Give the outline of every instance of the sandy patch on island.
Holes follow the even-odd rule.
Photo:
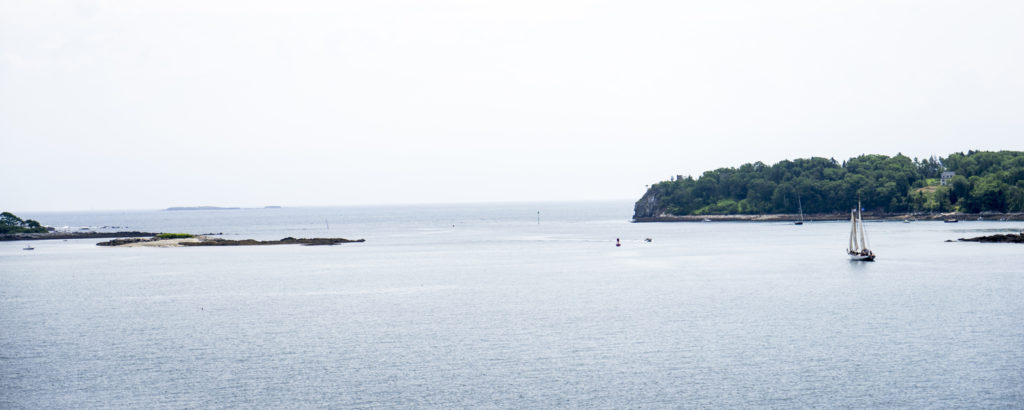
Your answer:
[[[161,240],[138,242],[121,245],[119,246],[128,247],[180,247],[182,242],[199,242],[205,240],[206,236],[198,236],[190,238],[164,239]]]

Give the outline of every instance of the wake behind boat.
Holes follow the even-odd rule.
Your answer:
[[[847,251],[851,261],[874,261],[876,256],[869,248],[866,233],[863,222],[861,212],[861,205],[859,200],[856,213],[851,209],[851,229]]]

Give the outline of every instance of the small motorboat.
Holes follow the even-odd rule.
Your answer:
[[[35,248],[30,245],[26,245],[23,249],[24,250],[34,250]]]

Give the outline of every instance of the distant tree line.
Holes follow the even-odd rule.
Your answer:
[[[912,159],[901,154],[892,157],[881,155],[862,155],[840,163],[835,160],[817,157],[807,159],[785,160],[770,166],[760,162],[744,164],[737,168],[722,168],[704,172],[698,179],[688,176],[660,182],[650,187],[644,198],[654,195],[659,212],[680,215],[796,213],[800,202],[805,213],[845,212],[856,206],[859,197],[865,209],[886,212],[1024,212],[1024,151],[970,151],[965,153],[954,153],[945,158]],[[949,170],[957,174],[944,185],[940,184],[941,174]]]
[[[47,229],[38,222],[32,219],[24,220],[9,212],[0,213],[0,234],[21,233],[40,233],[47,232]]]

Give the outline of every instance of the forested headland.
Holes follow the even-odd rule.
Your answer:
[[[0,215],[0,234],[36,233],[43,233],[48,232],[46,228],[42,226],[39,222],[32,219],[25,220],[9,212],[2,212]]]
[[[744,164],[736,168],[721,168],[705,172],[697,178],[690,176],[679,176],[653,184],[635,206],[634,220],[688,215],[795,214],[800,203],[804,213],[817,214],[850,212],[860,198],[863,207],[868,211],[886,213],[933,213],[954,212],[973,213],[996,212],[1024,212],[1024,151],[970,151],[966,153],[954,153],[944,158],[913,159],[906,156],[863,155],[840,162],[832,158],[817,157],[782,161],[771,166],[760,162]]]

